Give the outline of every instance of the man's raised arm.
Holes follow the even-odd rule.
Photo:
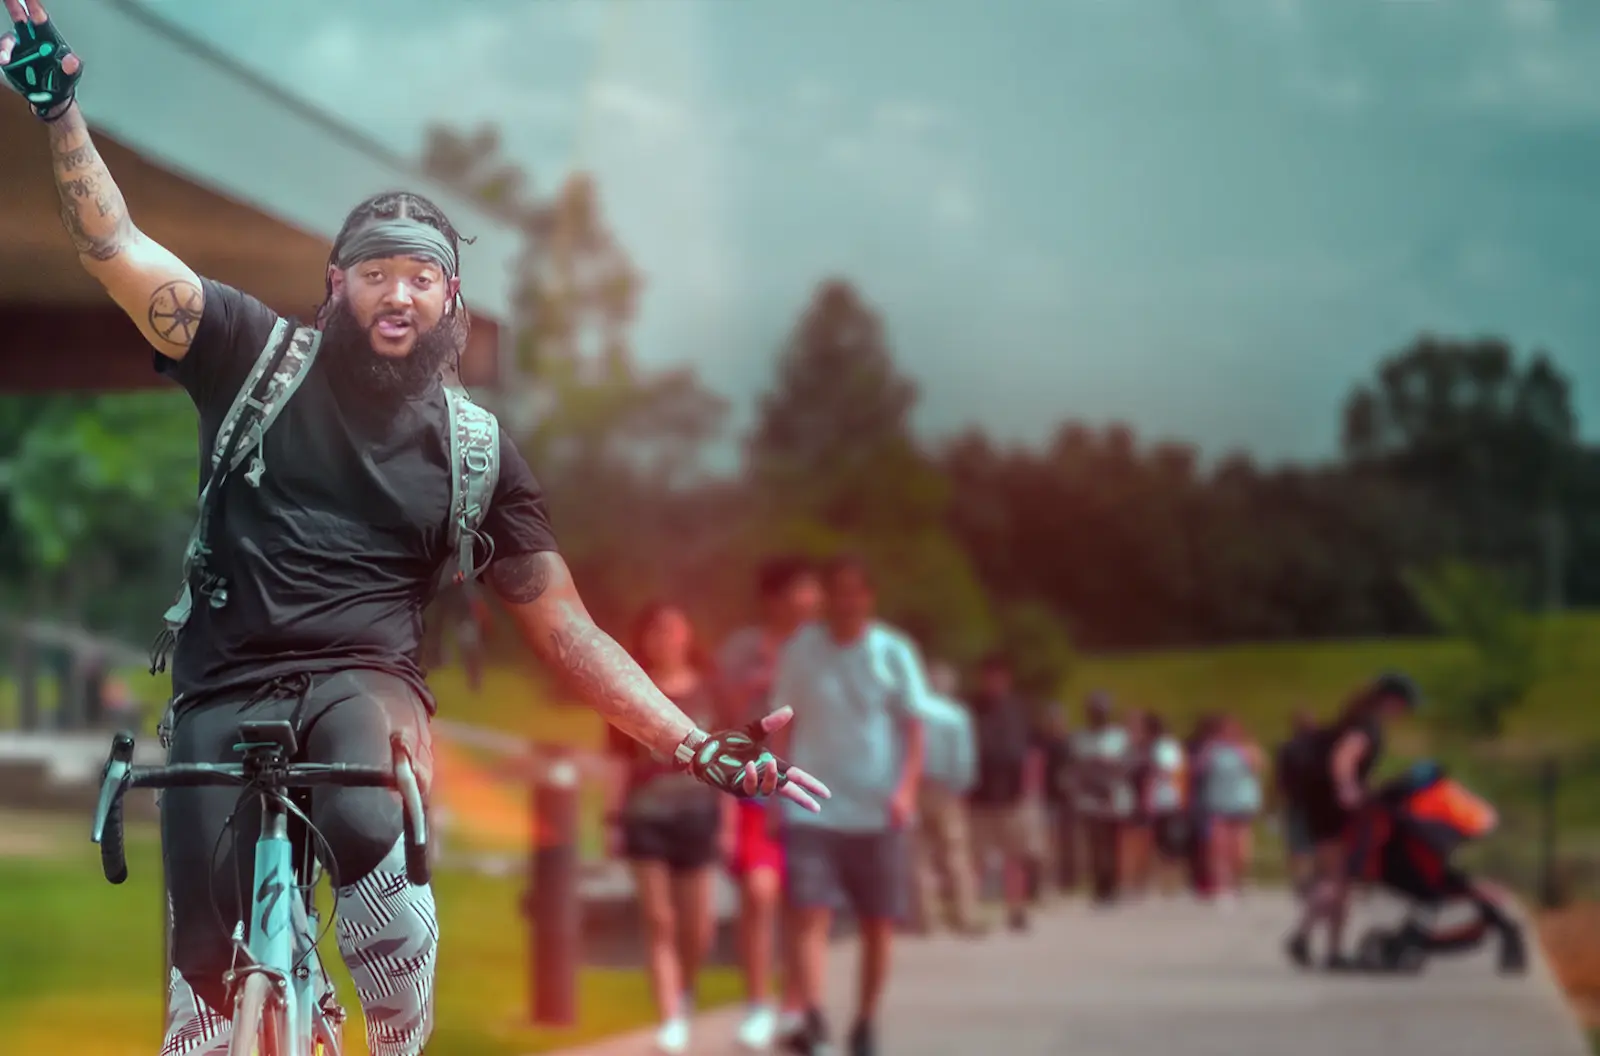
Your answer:
[[[25,7],[20,0],[3,0],[15,29],[0,39],[0,63],[13,86],[26,93],[37,115],[47,122],[52,168],[61,205],[61,219],[85,269],[102,285],[155,349],[174,361],[184,357],[193,339],[203,308],[203,290],[195,272],[166,249],[135,228],[124,199],[90,137],[88,126],[72,94],[82,63],[62,39],[37,0]]]

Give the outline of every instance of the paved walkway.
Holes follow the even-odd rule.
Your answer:
[[[1402,1053],[1406,1056],[1588,1056],[1588,1046],[1542,961],[1524,978],[1501,978],[1487,955],[1433,963],[1422,977],[1382,979],[1295,973],[1280,958],[1279,941],[1291,909],[1285,898],[1262,894],[1227,912],[1181,900],[1100,913],[1075,905],[1047,912],[1027,937],[999,934],[976,943],[944,938],[903,942],[881,1023],[881,1056],[1345,1056],[1356,1053]],[[837,1031],[847,1025],[853,982],[853,946],[839,947],[829,1005]],[[733,1012],[706,1014],[697,1026],[695,1053],[731,1053]],[[649,1033],[609,1041],[566,1056],[629,1056],[651,1052]]]

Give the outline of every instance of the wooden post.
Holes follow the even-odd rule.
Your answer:
[[[1558,761],[1553,757],[1545,760],[1541,770],[1541,814],[1540,899],[1543,906],[1549,909],[1557,908],[1563,900],[1558,868],[1557,804],[1560,778]]]
[[[531,932],[531,1019],[535,1025],[565,1027],[577,1022],[577,985],[581,951],[581,902],[578,890],[579,861],[578,832],[579,768],[564,749],[549,748],[540,752],[542,764],[535,778],[533,794],[534,835],[528,903]]]

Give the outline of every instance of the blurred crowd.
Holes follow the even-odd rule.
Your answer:
[[[727,868],[741,887],[740,950],[750,1001],[738,1037],[747,1048],[819,1053],[831,1038],[820,1008],[826,947],[836,910],[849,909],[861,943],[859,1006],[847,1040],[852,1056],[876,1052],[874,1014],[889,971],[892,937],[946,928],[975,939],[999,927],[1025,932],[1034,906],[1058,893],[1083,889],[1099,906],[1186,891],[1225,905],[1240,891],[1250,870],[1252,824],[1267,803],[1266,754],[1231,716],[1207,716],[1182,740],[1157,713],[1120,707],[1105,693],[1091,694],[1076,717],[1059,702],[1024,699],[1004,650],[985,657],[965,679],[949,662],[925,659],[907,636],[877,618],[871,569],[852,556],[817,564],[798,557],[775,557],[759,569],[751,622],[713,651],[700,640],[684,607],[666,599],[639,612],[625,643],[659,687],[706,729],[746,723],[780,706],[795,709],[795,720],[775,750],[828,782],[835,794],[819,816],[760,801],[737,801],[708,789],[617,733],[608,747],[620,770],[607,815],[609,851],[631,864],[646,930],[649,971],[662,1018],[656,1046],[668,1054],[688,1049],[697,970],[713,944],[713,870]]]

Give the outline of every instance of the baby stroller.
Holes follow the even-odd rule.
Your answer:
[[[1419,973],[1434,954],[1464,953],[1481,947],[1492,932],[1500,938],[1499,968],[1502,973],[1520,973],[1526,969],[1526,945],[1520,925],[1508,915],[1501,896],[1487,883],[1474,879],[1451,863],[1452,854],[1464,843],[1484,837],[1498,824],[1493,807],[1453,780],[1435,763],[1420,763],[1380,788],[1354,827],[1351,868],[1354,881],[1379,885],[1410,901],[1406,916],[1398,927],[1369,929],[1359,942],[1358,965],[1372,971]],[[1444,909],[1464,904],[1476,911],[1473,922],[1450,929],[1435,926]]]

